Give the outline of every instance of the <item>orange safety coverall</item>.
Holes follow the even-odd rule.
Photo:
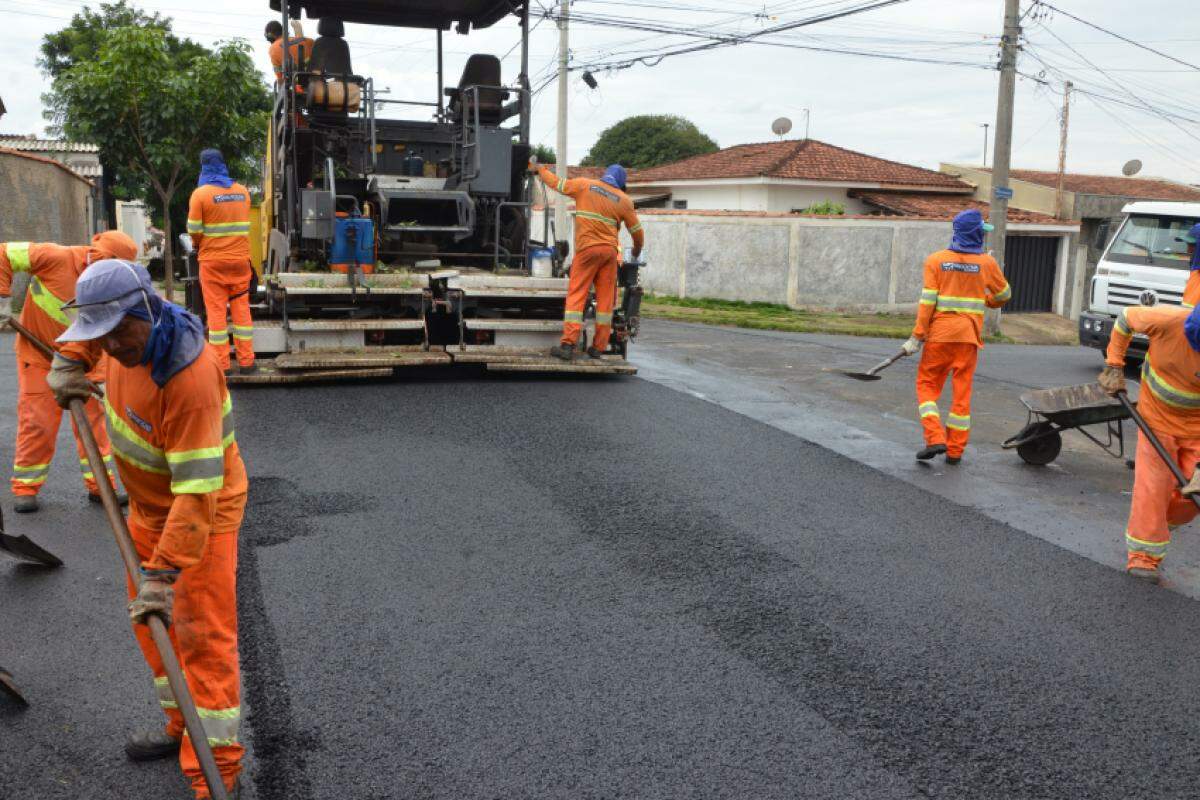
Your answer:
[[[209,344],[213,349],[223,370],[230,369],[229,342],[231,331],[239,365],[244,367],[254,364],[253,327],[249,305],[249,292],[252,268],[250,258],[250,193],[245,187],[237,182],[228,188],[207,184],[194,190],[190,198],[187,227],[198,251],[201,289],[206,309]]]
[[[1185,288],[1182,298],[1182,307],[1189,310],[1193,309],[1200,301],[1200,270],[1191,270]]]
[[[1143,333],[1149,338],[1149,349],[1143,364],[1138,411],[1186,476],[1191,475],[1200,457],[1200,367],[1200,355],[1188,343],[1184,329],[1189,310],[1164,306],[1150,307],[1129,307],[1122,310],[1114,327],[1107,353],[1106,364],[1122,368],[1133,333]],[[1155,568],[1165,555],[1173,528],[1191,521],[1198,514],[1194,503],[1180,495],[1175,478],[1140,430],[1135,460],[1134,487],[1126,533],[1129,566]]]
[[[972,383],[979,349],[983,346],[982,327],[985,307],[998,308],[1011,298],[1011,290],[995,259],[987,254],[967,254],[943,249],[930,255],[924,263],[924,282],[913,336],[925,342],[916,380],[916,393],[926,445],[946,444],[948,457],[961,457],[969,438]],[[947,377],[953,372],[951,411],[944,429],[937,405]]]
[[[114,230],[95,235],[91,247],[22,242],[0,243],[0,302],[8,302],[14,272],[29,272],[30,282],[20,321],[44,342],[56,348],[55,341],[72,321],[60,307],[74,297],[76,279],[89,262],[112,257],[131,259],[136,258],[137,246],[126,236]],[[17,432],[11,489],[14,495],[37,495],[46,481],[55,450],[62,413],[45,381],[52,361],[19,334],[15,342],[18,374]],[[103,411],[98,401],[93,398],[84,403],[87,418],[105,461],[110,483],[113,479],[111,450],[105,429]],[[83,479],[88,493],[99,494],[98,486],[86,457],[86,452],[72,421]],[[100,381],[103,372],[98,368],[89,377]]]
[[[292,62],[293,71],[302,71],[306,68],[308,60],[312,53],[314,42],[310,37],[287,37],[290,58]],[[283,82],[283,37],[279,37],[269,46],[269,57],[274,70],[277,82]]]
[[[562,344],[575,347],[582,329],[584,311],[589,291],[595,285],[596,307],[596,326],[593,347],[602,353],[607,349],[616,297],[617,272],[620,258],[619,230],[622,221],[633,238],[634,250],[640,250],[644,243],[644,235],[632,201],[625,193],[606,183],[585,178],[561,179],[546,167],[540,167],[539,176],[544,185],[574,199],[575,255],[571,268],[564,317]]]
[[[226,787],[231,788],[241,769],[244,750],[238,739],[240,716],[236,581],[237,539],[247,495],[247,477],[234,434],[231,398],[215,354],[207,347],[196,360],[160,388],[151,378],[149,364],[127,369],[114,359],[107,359],[105,408],[119,472],[129,496],[129,526],[143,569],[181,571],[174,585],[174,620],[169,632]],[[133,625],[137,641],[153,673],[159,701],[166,715],[166,732],[173,737],[184,736],[179,761],[198,798],[209,797],[196,755],[146,625]],[[97,360],[99,349],[95,341],[64,344],[63,355],[91,364]],[[131,600],[136,592],[131,581],[127,587]]]

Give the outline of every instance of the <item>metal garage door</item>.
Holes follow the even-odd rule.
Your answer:
[[[1013,292],[1013,299],[1004,307],[1007,312],[1048,312],[1052,310],[1059,237],[1009,236],[1006,241],[1005,273]]]

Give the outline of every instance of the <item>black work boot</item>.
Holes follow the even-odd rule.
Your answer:
[[[127,506],[129,501],[127,493],[116,492],[116,498],[119,505],[123,507]],[[102,499],[100,494],[89,492],[87,497],[89,502],[98,505],[102,505]]]
[[[587,355],[592,359],[602,359],[603,356],[603,352],[594,347],[587,347]]]
[[[240,375],[251,375],[256,374],[259,370],[257,362],[255,362],[248,365],[240,366],[238,371]]]
[[[182,740],[168,736],[165,731],[160,729],[152,731],[139,731],[132,734],[128,737],[124,749],[129,759],[135,761],[145,761],[158,760],[178,755]]]
[[[18,495],[14,497],[14,511],[17,513],[31,513],[36,512],[39,508],[39,503],[36,495]]]
[[[946,445],[943,444],[927,445],[926,447],[916,453],[916,459],[922,461],[927,461],[932,459],[936,456],[946,453]]]
[[[960,464],[962,461],[962,455],[954,456],[947,455],[945,459],[946,464],[955,466]]]
[[[566,361],[573,361],[576,351],[573,345],[560,344],[550,349],[550,355],[555,358]]]

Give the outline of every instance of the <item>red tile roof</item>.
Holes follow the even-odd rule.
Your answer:
[[[947,174],[880,158],[834,146],[817,140],[807,139],[738,145],[715,152],[636,172],[629,176],[630,184],[669,183],[673,181],[761,177],[815,181],[825,181],[937,188],[946,191],[972,191],[969,185]]]
[[[568,178],[588,178],[596,180],[600,180],[604,173],[605,167],[593,166],[588,166],[568,165]],[[546,167],[553,171],[557,168],[555,164],[542,164]]]
[[[1159,179],[1116,176],[1106,176],[1066,173],[1064,177],[1064,187],[1068,192],[1138,198],[1150,200],[1185,201],[1200,201],[1200,189],[1171,181]],[[1012,178],[1049,187],[1057,187],[1057,172],[1016,169],[1011,171]]]
[[[929,218],[951,219],[958,212],[972,208],[979,210],[986,218],[990,211],[988,203],[960,195],[932,193],[904,193],[852,191],[851,196],[891,214]],[[1009,207],[1008,218],[1009,222],[1036,224],[1049,224],[1077,226],[1078,222],[1070,220],[1058,220],[1050,215]]]

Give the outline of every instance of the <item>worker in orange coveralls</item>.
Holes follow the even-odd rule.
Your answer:
[[[575,256],[571,267],[561,343],[550,351],[552,356],[568,361],[573,359],[583,325],[583,315],[589,291],[594,283],[596,300],[596,323],[594,340],[587,350],[588,357],[600,359],[608,346],[616,297],[617,277],[621,251],[618,235],[622,221],[633,238],[633,259],[639,258],[644,242],[644,235],[632,202],[625,193],[626,171],[619,165],[610,165],[600,181],[583,178],[561,179],[544,166],[537,170],[543,184],[575,200]]]
[[[1200,236],[1200,223],[1196,223],[1182,238],[1188,245],[1187,249],[1190,265],[1189,277],[1182,298],[1182,306],[1187,309],[1195,308],[1200,301],[1200,247],[1196,244]]]
[[[1126,530],[1127,570],[1133,576],[1153,582],[1159,581],[1159,567],[1170,542],[1172,529],[1191,521],[1197,514],[1197,508],[1189,498],[1200,490],[1200,413],[1200,310],[1169,307],[1128,307],[1123,309],[1114,327],[1107,352],[1106,365],[1099,378],[1100,385],[1112,396],[1125,390],[1124,367],[1126,353],[1134,333],[1147,335],[1150,347],[1143,363],[1138,411],[1185,475],[1192,475],[1190,483],[1180,490],[1170,469],[1161,460],[1149,440],[1139,430],[1132,501]]]
[[[304,36],[298,21],[292,21],[294,35],[286,40],[293,71],[299,72],[306,69],[308,60],[312,53],[315,42],[310,38]],[[278,83],[283,82],[283,26],[278,20],[273,20],[267,23],[264,33],[266,38],[270,45],[268,54]]]
[[[911,356],[925,345],[916,380],[916,393],[926,446],[915,455],[918,460],[927,461],[943,453],[948,464],[959,464],[969,438],[972,383],[979,350],[983,345],[982,330],[985,308],[998,308],[1011,298],[1011,290],[995,259],[983,251],[984,234],[992,229],[976,209],[959,212],[953,220],[953,236],[950,248],[931,254],[924,263],[924,280],[916,323],[912,336],[903,345],[904,352]],[[938,404],[946,379],[952,374],[952,399],[951,412],[943,429]]]
[[[231,180],[221,152],[210,148],[201,152],[201,171],[198,183],[190,198],[187,227],[198,252],[201,289],[206,309],[209,344],[213,347],[223,371],[230,370],[229,342],[232,335],[241,374],[250,374],[257,370],[253,346],[253,327],[249,305],[252,274],[249,237],[250,227],[250,195],[246,187]]]
[[[88,263],[106,258],[136,258],[138,247],[129,236],[118,231],[106,231],[95,236],[90,247],[22,242],[0,243],[0,328],[10,314],[11,283],[15,272],[27,272],[31,277],[20,321],[44,342],[53,342],[72,321],[60,307],[74,294],[75,282]],[[14,511],[29,514],[39,509],[38,493],[46,481],[55,449],[62,413],[45,383],[52,361],[22,336],[17,336],[15,344],[18,368],[17,434],[11,487],[14,495]],[[113,480],[111,454],[101,406],[93,397],[85,403],[85,410],[106,464],[109,481]],[[98,486],[86,458],[85,451],[76,431],[77,449],[89,501],[100,503]]]
[[[244,750],[238,739],[240,716],[236,599],[237,539],[246,500],[247,478],[234,434],[231,399],[214,351],[206,347],[200,319],[157,296],[143,267],[123,261],[107,260],[92,264],[79,279],[72,307],[78,309],[78,318],[58,340],[65,344],[55,358],[48,383],[61,406],[89,392],[85,371],[107,353],[105,406],[119,472],[130,496],[129,528],[142,565],[139,586],[129,583],[130,614],[139,645],[154,675],[158,698],[166,716],[165,728],[131,735],[124,750],[132,760],[148,760],[177,754],[197,798],[210,797],[196,755],[145,623],[147,615],[159,613],[167,624],[206,735],[227,789],[236,790]]]

